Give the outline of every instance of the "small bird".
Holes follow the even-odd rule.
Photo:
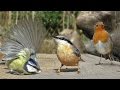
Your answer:
[[[5,62],[5,64],[8,68],[10,73],[15,74],[35,74],[41,72],[41,70],[39,64],[37,60],[36,55],[39,51],[41,47],[41,43],[42,44],[46,34],[45,29],[45,28],[42,23],[42,21],[34,21],[30,19],[31,20],[24,20],[19,22],[14,26],[13,27],[10,32],[7,38],[5,39],[7,39],[2,46],[0,50],[4,55],[3,59]]]
[[[79,49],[81,53],[85,53],[86,51],[86,49],[82,40],[82,31],[80,29],[80,31],[72,29],[65,29],[58,34],[61,35],[66,36],[73,44],[74,42],[74,44],[77,48],[78,49]]]
[[[101,56],[100,55],[100,60],[98,64],[95,65],[100,65],[101,63],[101,61],[102,55],[107,56],[108,56],[111,62],[112,65],[112,60],[113,60],[111,52],[112,52],[112,49],[113,45],[112,40],[110,35],[105,29],[104,23],[102,22],[97,22],[95,26],[95,31],[93,37],[93,42],[95,47],[97,51]]]
[[[61,63],[61,65],[57,72],[60,73],[60,71],[63,65],[68,66],[78,66],[78,71],[76,72],[80,73],[79,61],[82,60],[81,57],[79,49],[77,49],[75,45],[66,37],[62,35],[58,35],[58,36],[53,37],[57,45],[57,56],[59,60]]]

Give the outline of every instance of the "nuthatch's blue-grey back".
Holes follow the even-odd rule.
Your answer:
[[[11,73],[19,74],[23,73],[24,74],[31,74],[40,72],[40,67],[38,61],[36,59],[36,53],[38,53],[45,37],[46,33],[45,27],[43,25],[41,21],[40,21],[25,20],[21,21],[11,29],[11,31],[8,36],[9,36],[5,42],[2,46],[1,48],[1,52],[5,54],[4,58],[2,59],[6,61],[6,64],[9,69]]]
[[[60,71],[60,70],[63,65],[68,66],[78,66],[78,74],[80,72],[79,61],[82,60],[81,57],[80,52],[76,47],[67,37],[60,35],[55,37],[54,36],[55,41],[57,44],[57,54],[59,61],[60,59],[61,65],[61,66],[58,70],[59,73]]]

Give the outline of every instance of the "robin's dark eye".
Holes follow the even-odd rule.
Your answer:
[[[98,27],[98,25],[95,26]]]

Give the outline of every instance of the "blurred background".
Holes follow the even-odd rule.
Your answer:
[[[120,58],[120,29],[120,11],[0,11],[0,46],[1,46],[5,39],[5,38],[11,29],[10,28],[16,24],[21,20],[28,19],[38,20],[42,20],[44,25],[46,28],[46,32],[48,32],[48,33],[44,42],[42,46],[42,51],[41,49],[40,53],[48,53],[46,54],[56,53],[56,46],[51,36],[55,36],[59,34],[65,35],[66,36],[80,49],[81,53],[87,53],[97,55],[99,56],[96,52],[92,43],[92,37],[94,33],[94,26],[97,21],[103,21],[105,25],[106,30],[109,32],[113,40],[114,46],[114,48],[113,53],[115,57]]]
[[[44,47],[41,52],[44,53],[55,53],[55,46],[54,42],[51,37],[52,36],[58,35],[61,31],[67,28],[68,29],[73,29],[75,27],[76,29],[76,21],[75,23],[76,18],[78,15],[79,11],[0,11],[0,39],[1,45],[4,40],[4,38],[9,32],[11,27],[18,23],[20,21],[18,20],[30,19],[32,18],[34,20],[38,19],[42,20],[45,26],[48,33],[44,44],[43,45]]]

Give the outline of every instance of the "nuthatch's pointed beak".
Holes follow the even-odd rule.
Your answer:
[[[57,42],[57,40],[56,42],[57,38],[56,36],[52,36],[54,41],[55,41],[56,44]]]
[[[55,36],[51,36],[55,39],[58,37]]]

